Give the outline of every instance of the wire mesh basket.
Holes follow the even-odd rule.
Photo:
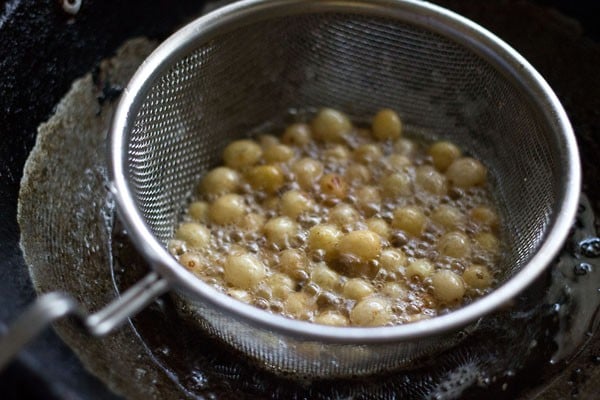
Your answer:
[[[492,34],[456,14],[425,2],[384,0],[364,1],[274,1],[243,1],[214,12],[189,24],[162,44],[140,68],[127,88],[115,116],[110,139],[110,161],[112,185],[122,218],[135,243],[157,273],[176,290],[182,312],[198,321],[200,326],[273,370],[314,377],[369,374],[409,365],[421,357],[455,344],[481,317],[508,301],[540,275],[560,248],[570,228],[579,195],[579,159],[574,137],[565,112],[546,83],[522,57]],[[328,327],[283,318],[236,301],[199,280],[179,265],[166,249],[190,192],[204,173],[216,164],[225,145],[276,115],[284,115],[291,110],[325,106],[339,108],[359,120],[385,106],[398,110],[407,127],[428,137],[450,139],[489,166],[507,233],[509,251],[501,262],[501,284],[491,294],[450,314],[402,326],[369,328]]]

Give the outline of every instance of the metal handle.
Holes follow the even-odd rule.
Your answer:
[[[89,333],[95,336],[102,336],[108,333],[139,312],[160,295],[166,292],[169,288],[169,282],[153,272],[121,294],[121,296],[96,313],[90,315],[70,296],[64,293],[52,292],[39,297],[9,328],[7,333],[0,338],[0,372],[26,344],[54,321],[69,315],[74,316],[81,321]]]

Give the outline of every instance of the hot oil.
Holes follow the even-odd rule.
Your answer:
[[[338,224],[342,233],[369,229],[367,223],[369,218],[382,219],[387,226],[393,225],[394,211],[403,207],[414,206],[421,210],[428,222],[424,234],[410,234],[400,229],[391,229],[391,236],[382,236],[382,249],[400,249],[409,261],[427,259],[435,269],[451,271],[460,277],[471,264],[480,265],[493,276],[498,275],[497,264],[500,249],[487,249],[475,240],[480,234],[489,236],[495,246],[500,228],[479,223],[468,214],[477,207],[484,207],[496,215],[494,203],[489,184],[467,188],[451,187],[445,180],[430,191],[420,186],[418,175],[429,167],[438,177],[446,178],[435,170],[427,150],[432,143],[405,131],[399,140],[375,141],[367,124],[355,124],[355,130],[340,143],[314,140],[300,146],[288,144],[295,154],[289,162],[277,163],[287,181],[276,193],[255,189],[246,181],[236,193],[243,197],[248,214],[263,216],[264,220],[283,215],[278,208],[282,194],[291,190],[304,192],[315,202],[310,210],[297,216],[298,234],[282,246],[268,241],[260,228],[247,227],[245,222],[226,225],[201,220],[211,232],[211,242],[203,249],[186,248],[185,242],[172,241],[169,249],[182,263],[199,277],[219,290],[258,307],[293,318],[298,316],[286,311],[281,298],[272,295],[272,290],[266,284],[251,290],[242,290],[229,284],[224,277],[224,264],[231,253],[254,254],[267,268],[267,277],[281,271],[280,252],[287,248],[296,249],[310,259],[302,280],[293,276],[296,291],[315,299],[318,308],[316,312],[303,313],[299,318],[314,321],[319,313],[334,312],[346,319],[357,303],[356,298],[345,298],[340,287],[351,278],[361,278],[372,286],[378,296],[385,297],[391,304],[392,316],[389,324],[401,324],[442,314],[469,303],[492,290],[491,286],[467,288],[464,298],[448,303],[438,301],[434,295],[430,278],[406,278],[406,262],[392,270],[381,267],[377,258],[365,263],[344,263],[342,253],[338,260],[325,259],[323,254],[309,249],[308,232],[319,224],[337,224],[331,221],[332,211],[339,205],[349,206],[360,218],[349,223]],[[343,197],[329,196],[320,190],[318,182],[308,187],[294,179],[294,162],[307,158],[322,162],[322,176],[336,173],[348,188]],[[465,257],[451,257],[441,253],[439,245],[444,233],[459,232],[469,241],[469,254]],[[339,288],[324,287],[308,278],[322,263],[341,274]],[[409,194],[385,196],[386,186],[381,184],[391,173],[406,177]],[[268,124],[248,134],[266,150],[264,142],[280,143],[276,136],[284,129]],[[430,220],[440,207],[448,207],[461,215],[461,222],[450,228]],[[199,190],[194,200],[210,203],[219,197]],[[369,177],[357,176],[351,171],[362,168]],[[183,222],[195,221],[190,212],[183,215]],[[186,264],[190,253],[194,258],[192,264]],[[387,290],[390,284],[401,285]],[[372,200],[370,190],[376,194]]]
[[[600,321],[598,316],[600,301],[600,238],[596,237],[594,222],[595,217],[590,203],[586,195],[581,195],[579,209],[571,239],[572,243],[567,243],[566,250],[559,257],[555,267],[552,271],[553,284],[546,297],[549,304],[554,299],[553,310],[558,314],[559,330],[556,336],[557,349],[552,358],[553,364],[568,360],[573,357],[579,344],[591,337],[590,333],[596,332]]]
[[[548,272],[504,309],[481,320],[474,331],[457,346],[409,369],[363,378],[350,379],[304,380],[298,377],[279,376],[265,371],[217,339],[198,331],[197,326],[180,315],[168,296],[133,319],[133,326],[155,360],[189,396],[201,398],[239,397],[260,398],[372,398],[477,399],[484,396],[490,399],[514,398],[549,379],[561,370],[564,362],[574,355],[598,325],[597,311],[600,306],[600,260],[592,210],[586,197],[582,194],[581,205],[576,224],[562,252]],[[135,270],[144,270],[144,261],[136,255],[126,236],[119,232],[114,236],[115,276],[119,285],[126,284]],[[442,200],[464,210],[473,206],[468,202],[488,202],[485,194],[476,190],[465,196],[448,197]],[[420,256],[430,251],[431,241],[402,238],[405,254]],[[218,238],[216,245],[222,251],[237,245],[240,238],[235,229],[229,229]],[[322,217],[314,215],[299,221],[307,227],[323,222]],[[265,244],[260,234],[249,238],[256,241],[256,252]],[[262,207],[261,199],[257,197],[248,204],[255,211]],[[431,200],[422,197],[418,199],[427,211],[432,205]],[[384,219],[389,209],[384,207],[375,211]],[[459,270],[465,267],[448,262],[448,267]],[[264,126],[256,132],[273,131],[272,126]],[[318,155],[315,148],[307,148],[306,154]],[[333,172],[343,172],[326,163],[326,168]],[[389,145],[382,152],[389,154]],[[218,286],[219,279],[212,281]]]
[[[582,194],[580,211],[574,228],[555,264],[507,308],[482,319],[475,331],[457,346],[408,370],[355,379],[336,379],[307,381],[296,378],[278,376],[263,370],[217,339],[200,332],[195,324],[180,316],[169,297],[163,298],[133,319],[133,326],[154,359],[182,391],[192,398],[300,398],[323,399],[356,398],[389,399],[397,398],[424,399],[513,399],[534,391],[562,370],[565,362],[574,356],[597,328],[598,322],[600,276],[599,239],[594,227],[594,215],[586,197]],[[117,286],[124,287],[137,280],[147,267],[117,223],[113,233],[114,269]]]

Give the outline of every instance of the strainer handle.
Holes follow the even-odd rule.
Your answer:
[[[9,327],[7,332],[0,338],[0,372],[25,345],[53,322],[66,316],[74,316],[81,322],[89,333],[94,336],[102,336],[112,331],[144,308],[159,296],[169,289],[170,283],[156,273],[152,272],[128,289],[104,308],[91,315],[87,313],[79,303],[68,294],[57,292],[52,292],[41,296]]]

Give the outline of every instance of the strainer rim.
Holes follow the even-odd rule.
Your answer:
[[[428,337],[466,326],[508,302],[529,285],[550,265],[566,238],[576,213],[581,184],[580,161],[574,134],[566,113],[553,91],[537,71],[519,54],[506,43],[478,24],[442,7],[418,0],[359,0],[349,1],[327,0],[308,3],[302,0],[244,0],[219,9],[197,19],[176,32],[166,40],[145,60],[126,87],[115,112],[109,133],[109,171],[110,187],[118,206],[119,214],[136,247],[153,267],[175,286],[254,326],[307,340],[345,344],[387,343]],[[418,14],[422,19],[409,21],[446,35],[459,42],[470,41],[486,59],[531,90],[554,129],[562,133],[566,151],[563,163],[567,168],[567,184],[558,198],[563,200],[553,224],[547,228],[547,235],[538,251],[517,273],[487,295],[446,315],[408,324],[385,327],[332,327],[294,320],[268,313],[234,299],[208,285],[181,266],[156,239],[143,219],[126,178],[127,154],[125,145],[137,111],[154,80],[200,39],[216,35],[222,27],[265,11],[276,10],[281,11],[285,7],[287,13],[308,13],[319,8],[323,10],[351,11],[378,14],[379,9],[386,10],[385,16],[400,18],[403,13]]]

